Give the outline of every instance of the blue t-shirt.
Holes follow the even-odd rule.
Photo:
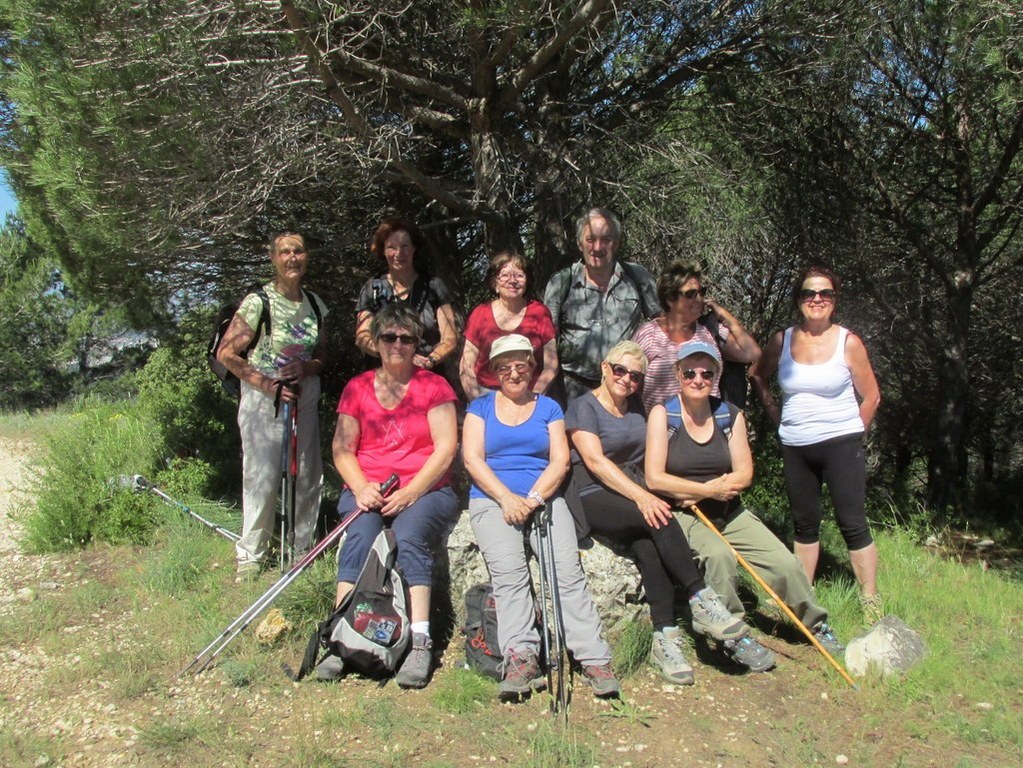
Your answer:
[[[484,420],[484,443],[486,463],[504,485],[515,494],[525,496],[533,486],[536,480],[549,464],[550,442],[548,428],[551,423],[565,419],[561,408],[554,400],[539,394],[532,416],[520,425],[510,426],[502,423],[496,416],[495,407],[496,392],[490,392],[472,401],[466,411]],[[470,489],[470,498],[489,498],[486,494],[473,483]]]

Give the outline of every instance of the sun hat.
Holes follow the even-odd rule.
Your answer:
[[[533,346],[529,339],[519,334],[509,334],[499,338],[492,344],[488,360],[492,361],[501,355],[511,352],[524,352],[533,353]]]
[[[719,369],[722,363],[720,352],[716,344],[714,344],[699,340],[691,340],[681,344],[678,350],[676,360],[680,361],[691,356],[702,354],[712,357]]]

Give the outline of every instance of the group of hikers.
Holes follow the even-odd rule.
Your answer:
[[[337,604],[352,590],[377,534],[386,526],[394,533],[398,565],[408,584],[412,644],[395,677],[402,688],[426,687],[433,667],[430,610],[434,552],[464,508],[450,481],[459,448],[469,482],[468,517],[492,580],[503,666],[500,697],[512,701],[544,686],[528,557],[537,547],[534,517],[541,506],[548,510],[566,648],[598,697],[620,693],[599,613],[591,597],[579,555],[579,537],[592,536],[631,556],[639,570],[654,629],[649,662],[675,685],[695,682],[677,621],[676,590],[685,591],[693,632],[713,638],[737,663],[766,672],[776,661],[744,621],[734,549],[750,563],[827,651],[843,650],[812,590],[819,554],[822,486],[827,484],[869,624],[884,614],[876,584],[877,554],[865,517],[864,440],[881,398],[862,340],[834,322],[840,280],[820,265],[804,269],[793,288],[797,323],[773,336],[763,350],[734,315],[709,296],[698,265],[675,261],[655,280],[644,267],[618,259],[621,227],[613,212],[594,207],[576,221],[582,260],[551,276],[541,299],[534,297],[530,261],[510,250],[491,257],[485,282],[495,297],[470,311],[461,344],[452,295],[441,278],[427,274],[415,258],[424,249],[421,233],[411,222],[391,217],[380,222],[369,246],[387,270],[363,285],[356,307],[355,343],[379,364],[352,378],[341,392],[332,451],[344,488],[337,506],[343,520],[356,514],[338,558]],[[312,546],[322,479],[317,403],[325,360],[327,307],[302,285],[309,258],[301,234],[275,236],[268,248],[275,278],[240,304],[217,356],[242,383],[238,417],[243,449],[243,530],[237,549],[239,580],[258,574],[271,544],[283,429],[277,410],[282,401],[297,409],[295,547],[300,553]],[[747,364],[751,386],[778,429],[794,529],[793,553],[742,502],[740,494],[753,483],[753,465],[744,415]],[[468,401],[459,431],[458,397],[451,381],[455,376]],[[394,473],[400,482],[386,497],[380,487]],[[727,544],[693,514],[698,510],[727,540]],[[260,333],[265,303],[269,303],[269,331]],[[782,396],[776,402],[770,384],[775,376]]]

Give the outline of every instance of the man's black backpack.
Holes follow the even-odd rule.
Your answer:
[[[213,331],[207,347],[207,364],[220,381],[225,391],[235,399],[240,398],[240,380],[218,360],[217,355],[229,327],[244,297],[240,300],[227,303],[222,306],[214,320]],[[261,300],[262,308],[253,339],[246,348],[243,356],[246,357],[255,347],[264,333],[269,335],[271,319],[269,298],[264,288],[260,286],[248,291],[245,295],[255,293]],[[318,302],[313,293],[303,288],[303,292],[312,306],[316,319],[318,332],[322,325],[322,313]]]
[[[465,594],[465,623],[462,630],[465,637],[465,654],[467,666],[478,671],[486,676],[499,681],[502,677],[501,666],[503,658],[499,645],[497,615],[491,583],[482,583],[471,587]]]
[[[301,667],[293,679],[301,680],[329,654],[341,658],[344,669],[375,677],[391,676],[396,670],[410,646],[411,632],[408,614],[409,598],[407,584],[395,564],[396,554],[394,534],[389,528],[383,530],[376,538],[361,572],[352,590],[326,620],[320,623],[310,639]]]

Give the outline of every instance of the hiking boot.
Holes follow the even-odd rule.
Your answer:
[[[708,587],[702,590],[690,599],[689,603],[692,614],[693,626],[694,631],[702,635],[709,635],[719,641],[738,639],[746,635],[749,629],[745,622],[735,617],[725,606],[718,595]]]
[[[602,665],[586,665],[582,667],[583,676],[592,687],[594,695],[599,698],[618,698],[620,694],[620,685],[611,668],[610,664]]]
[[[412,647],[402,664],[395,677],[397,684],[403,688],[421,689],[425,687],[429,681],[432,659],[432,641],[428,635],[420,633],[413,633]]]
[[[239,584],[256,580],[261,572],[261,563],[254,561],[246,561],[238,564],[236,572],[235,583]]]
[[[832,629],[828,624],[823,622],[818,625],[812,631],[814,637],[828,653],[834,656],[838,656],[843,654],[845,650],[845,646],[840,642]]]
[[[662,677],[671,683],[678,685],[693,685],[695,681],[694,673],[692,668],[685,658],[682,650],[681,635],[680,630],[676,627],[671,627],[661,631],[654,631],[652,645],[648,660],[651,665],[658,669]]]
[[[864,618],[864,623],[866,627],[871,627],[886,615],[883,599],[879,592],[868,597],[860,596],[859,601]]]
[[[504,701],[517,701],[524,695],[528,694],[534,689],[538,691],[543,690],[546,686],[546,681],[541,673],[536,655],[530,651],[519,653],[515,651],[510,651],[502,662],[503,674],[499,690],[499,700]]]
[[[723,643],[726,653],[735,661],[747,667],[753,672],[765,672],[777,665],[774,653],[747,634],[739,640],[727,640]]]
[[[340,679],[343,674],[343,660],[336,655],[330,654],[323,659],[315,668],[315,675],[317,680],[324,681],[334,681]]]

